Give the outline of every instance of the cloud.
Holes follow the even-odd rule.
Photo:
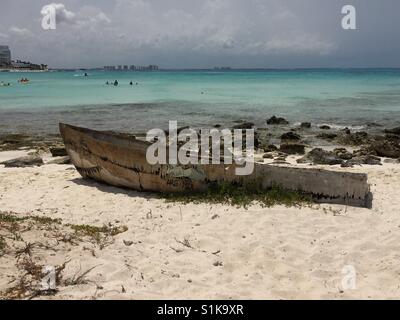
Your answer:
[[[359,30],[355,32],[347,32],[341,29],[341,7],[338,1],[327,1],[323,6],[319,0],[305,0],[301,4],[296,0],[154,0],[90,0],[85,1],[71,0],[48,0],[49,4],[56,7],[57,29],[45,33],[41,28],[40,20],[33,1],[19,0],[27,3],[17,11],[10,1],[1,7],[0,18],[1,24],[8,27],[0,27],[0,40],[10,45],[17,56],[23,54],[32,60],[44,60],[52,66],[98,66],[110,64],[135,64],[158,63],[164,67],[203,67],[224,64],[235,66],[281,66],[334,64],[338,62],[365,61],[359,57],[369,54],[372,62],[384,50],[395,62],[400,51],[395,15],[400,9],[400,2],[396,0],[387,0],[391,5],[380,5],[372,0],[354,0],[358,12]],[[378,9],[383,13],[376,19],[374,14]],[[371,33],[375,40],[371,42]]]
[[[94,7],[89,6],[85,6],[77,13],[76,18],[77,23],[81,26],[94,25],[106,25],[111,23],[111,19],[103,12],[99,9]]]
[[[25,28],[20,28],[16,26],[12,26],[11,28],[10,26],[9,32],[10,32],[12,36],[26,37],[30,37],[33,36],[33,33],[29,30]]]
[[[42,8],[41,13],[42,16],[46,16],[48,13],[48,8],[54,8],[56,15],[56,24],[62,24],[84,26],[100,23],[101,24],[107,24],[112,22],[105,13],[98,9],[94,7],[88,6],[83,6],[79,12],[73,12],[67,9],[63,3],[52,3],[47,5]]]
[[[262,54],[278,54],[282,53],[287,54],[293,53],[300,54],[308,54],[327,55],[333,52],[336,48],[334,44],[326,41],[322,39],[315,35],[302,34],[291,37],[283,38],[275,38],[268,40],[264,42],[257,42],[249,46],[249,49],[253,50],[253,53]]]
[[[222,47],[225,49],[233,49],[235,45],[235,40],[232,38],[228,38],[223,41],[222,42]]]
[[[46,16],[48,13],[49,8],[54,8],[54,9],[56,13],[56,19],[57,23],[65,23],[70,24],[75,23],[76,14],[74,12],[67,10],[64,4],[60,3],[52,3],[42,7],[41,14],[42,16]]]
[[[118,0],[113,14],[113,28],[117,34],[124,33],[124,45],[130,45],[132,49],[146,46],[178,51],[190,51],[200,53],[217,53],[222,50],[238,54],[273,54],[281,52],[295,54],[314,53],[318,55],[330,53],[334,46],[331,40],[322,37],[313,29],[308,30],[294,12],[287,7],[281,5],[279,1],[271,0],[266,1],[248,0],[245,4],[238,0],[207,0],[198,4],[198,8],[194,10],[167,7],[160,9],[159,4],[154,1],[132,0]]]

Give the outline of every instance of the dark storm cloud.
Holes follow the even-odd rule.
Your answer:
[[[211,67],[215,65],[227,65],[238,67],[365,67],[399,66],[400,36],[397,16],[400,9],[400,2],[396,0],[301,0],[113,0],[61,0],[56,2],[58,24],[55,31],[45,31],[41,29],[41,9],[52,1],[12,0],[2,0],[0,15],[0,43],[11,45],[14,57],[47,63],[53,67],[91,67],[112,64],[141,64],[156,63],[164,67]],[[342,30],[341,25],[341,7],[346,4],[355,5],[357,12],[357,30]]]

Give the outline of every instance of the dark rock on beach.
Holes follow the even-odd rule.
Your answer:
[[[398,164],[400,163],[400,159],[396,159],[388,158],[389,159],[385,159],[384,162],[384,163],[393,164]]]
[[[337,138],[338,135],[335,133],[331,133],[323,132],[319,134],[315,137],[326,140],[332,140],[336,138]]]
[[[400,127],[395,127],[397,128],[390,129],[386,129],[385,132],[386,133],[397,135],[400,135]]]
[[[311,123],[309,122],[302,122],[300,125],[301,129],[302,128],[308,129],[311,128]]]
[[[272,153],[266,153],[263,155],[263,159],[273,159],[274,157]]]
[[[268,145],[264,148],[263,148],[265,152],[270,152],[277,151],[278,149],[278,147],[276,145],[270,144]]]
[[[176,129],[176,133],[178,134],[184,130],[189,129],[190,129],[190,126],[183,126],[181,127],[180,127]],[[170,133],[169,129],[165,129],[167,130],[163,130],[168,137],[170,134]]]
[[[371,147],[366,145],[367,146],[363,146],[359,149],[353,151],[353,157],[357,157],[362,156],[372,155],[376,156],[377,154]]]
[[[16,150],[29,149],[34,149],[43,151],[48,152],[49,148],[61,144],[61,136],[57,134],[38,135],[34,135],[20,134],[16,134],[0,134],[0,151]]]
[[[395,141],[385,140],[380,140],[382,141],[377,141],[373,142],[371,146],[378,156],[392,158],[400,158],[400,145],[399,143]]]
[[[345,167],[352,167],[355,165],[382,165],[381,160],[379,157],[374,156],[370,155],[365,155],[367,156],[363,156],[355,157],[347,161],[340,166]]]
[[[367,122],[366,125],[368,127],[382,127],[382,125],[378,123],[372,122]]]
[[[342,144],[347,145],[352,145],[356,146],[360,145],[367,144],[370,142],[369,136],[367,132],[361,132],[350,133],[346,133],[342,134],[338,137],[338,141]]]
[[[49,150],[53,157],[59,157],[66,156],[68,155],[66,150],[65,147],[51,147]]]
[[[338,156],[336,157],[338,157],[343,160],[349,160],[353,158],[353,154],[346,149],[344,148],[337,148],[332,151]]]
[[[38,155],[28,155],[30,156],[26,156],[2,162],[0,164],[4,165],[7,168],[21,168],[26,167],[39,166],[43,165],[43,161],[41,157]]]
[[[285,119],[280,117],[272,116],[271,118],[267,120],[267,124],[272,125],[286,125],[290,123]]]
[[[281,137],[282,140],[292,140],[297,141],[301,139],[300,135],[297,134],[291,131],[290,132],[284,133]]]
[[[241,129],[243,130],[248,129],[252,129],[254,127],[254,123],[250,122],[244,122],[233,126],[232,128],[235,129]]]
[[[322,149],[323,148],[314,148],[313,150],[309,152],[306,156],[302,158],[297,160],[298,163],[309,163],[325,165],[331,165],[342,164],[344,161],[337,156],[334,152],[327,151]]]
[[[319,127],[320,129],[325,130],[330,130],[331,128],[331,127],[327,125],[323,125]]]
[[[347,128],[341,129],[341,132],[348,135],[349,134],[351,134],[351,130],[350,129],[346,127]]]
[[[286,144],[281,144],[280,149],[281,152],[288,154],[301,154],[301,155],[305,154],[305,145],[301,144],[293,143],[284,143]]]
[[[362,164],[373,165],[382,165],[381,160],[382,159],[376,156],[370,155],[366,155],[368,156],[359,157],[351,159],[350,161],[358,161]]]

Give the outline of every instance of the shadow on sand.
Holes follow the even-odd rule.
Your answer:
[[[78,185],[84,186],[93,187],[102,192],[116,194],[114,195],[121,194],[132,197],[144,198],[148,200],[153,199],[164,199],[161,195],[151,192],[142,191],[142,192],[129,189],[128,188],[112,186],[102,182],[93,179],[85,178],[76,178],[69,180]]]

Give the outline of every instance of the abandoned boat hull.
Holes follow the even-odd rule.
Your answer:
[[[197,192],[206,190],[211,183],[226,182],[245,184],[258,184],[265,189],[277,184],[285,189],[301,191],[313,195],[315,199],[324,202],[336,203],[367,207],[372,206],[372,197],[366,174],[359,173],[337,172],[328,170],[273,166],[264,164],[256,163],[253,173],[247,176],[236,176],[235,171],[236,165],[217,164],[201,165],[150,165],[146,159],[146,152],[150,143],[115,133],[103,132],[67,125],[60,123],[60,132],[71,160],[82,177],[94,179],[115,186],[129,188],[140,191],[148,191],[168,193],[173,192]]]

